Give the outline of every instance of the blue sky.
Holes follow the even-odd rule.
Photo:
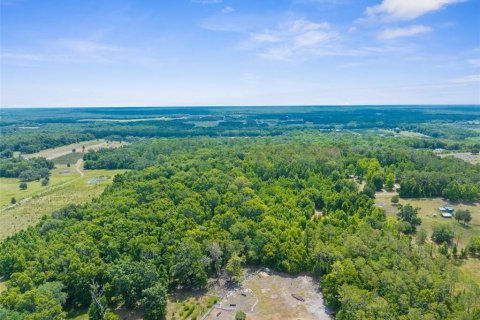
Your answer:
[[[151,106],[216,105],[389,104],[449,104],[480,103],[480,0],[188,0],[129,1],[111,0],[41,0],[1,0],[1,107]]]

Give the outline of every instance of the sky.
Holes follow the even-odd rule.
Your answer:
[[[480,0],[160,0],[156,1],[126,0],[0,0],[1,51],[0,56],[0,107],[168,106],[249,105],[344,105],[367,104],[480,104]]]

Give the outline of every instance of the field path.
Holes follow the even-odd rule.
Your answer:
[[[82,166],[83,160],[81,159],[79,159],[76,164],[75,167],[75,169],[80,175],[82,177],[84,176],[84,172],[82,170]]]

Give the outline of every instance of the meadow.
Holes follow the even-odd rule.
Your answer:
[[[437,225],[450,225],[454,231],[456,236],[454,240],[460,248],[465,247],[471,238],[480,236],[480,204],[476,202],[472,203],[457,203],[451,202],[442,198],[422,198],[418,199],[400,199],[399,204],[404,205],[408,204],[419,208],[418,216],[423,220],[418,229],[425,229],[430,236],[434,226]],[[456,210],[470,210],[472,217],[472,221],[465,226],[453,218],[449,219],[441,217],[438,208],[446,206],[454,208]],[[389,216],[396,216],[398,210],[398,206],[391,204],[391,198],[398,193],[382,191],[384,192],[377,192],[375,196],[375,201],[378,206],[384,209]]]
[[[58,165],[52,172],[48,186],[42,186],[39,181],[29,182],[27,190],[20,190],[18,179],[14,179],[0,178],[1,193],[0,198],[0,240],[14,234],[18,231],[37,224],[44,215],[48,215],[57,210],[69,204],[82,204],[101,194],[105,187],[111,183],[114,175],[122,173],[126,170],[89,170],[85,171],[82,177],[73,166]],[[14,196],[17,200],[17,204],[11,205],[10,200]]]

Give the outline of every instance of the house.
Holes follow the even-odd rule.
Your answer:
[[[441,214],[443,218],[452,218],[452,213],[444,212]]]

